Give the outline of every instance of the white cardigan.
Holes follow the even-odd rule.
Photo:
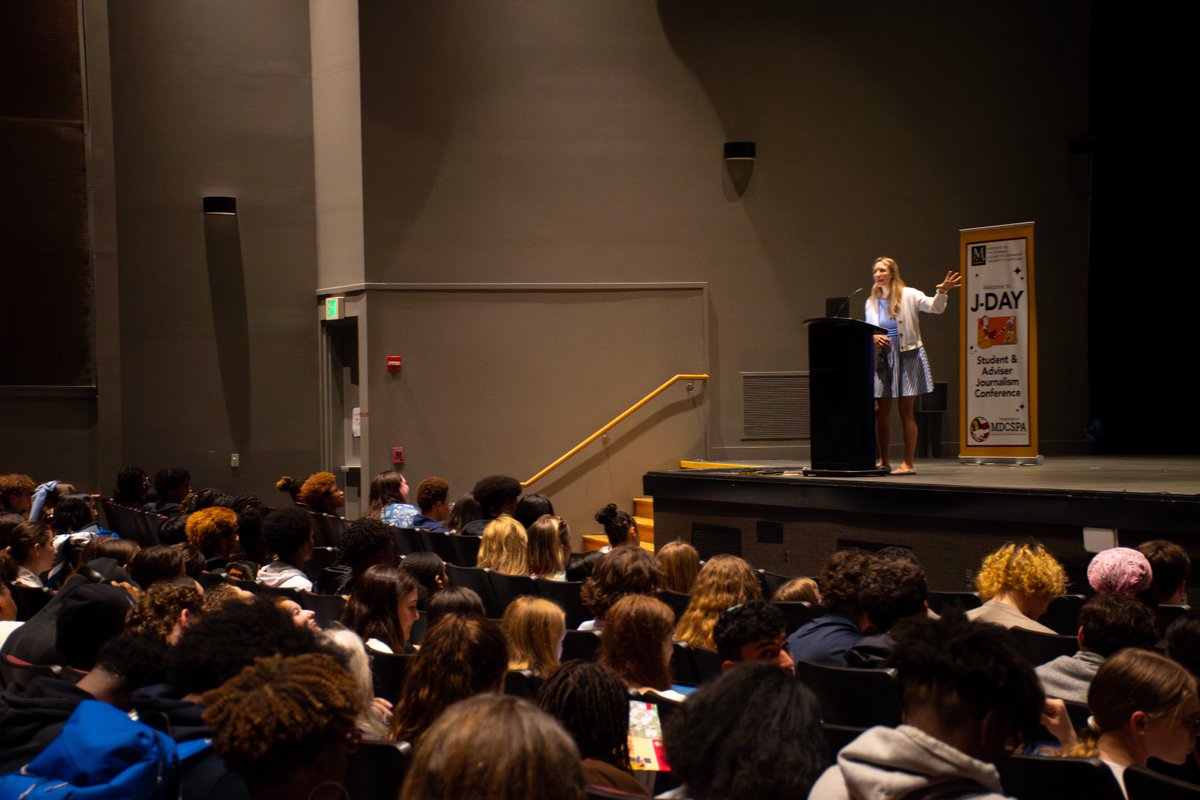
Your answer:
[[[896,319],[899,334],[901,351],[913,350],[923,346],[920,334],[918,312],[941,314],[946,309],[948,302],[948,295],[944,293],[936,293],[932,298],[911,287],[905,287],[902,291],[900,299],[900,312]],[[865,319],[868,324],[879,325],[878,298],[869,297],[865,304]],[[889,302],[891,298],[885,298],[885,302]]]

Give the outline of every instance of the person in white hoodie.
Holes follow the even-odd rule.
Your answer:
[[[873,727],[840,750],[836,764],[828,769],[815,784],[809,800],[884,800],[906,798],[969,798],[973,800],[998,800],[1005,796],[994,761],[1003,756],[1009,743],[1036,735],[1045,698],[1032,668],[1009,647],[1006,632],[997,626],[970,622],[958,612],[952,612],[940,620],[916,617],[895,629],[896,646],[890,664],[896,668],[905,722],[898,727]]]
[[[301,567],[311,558],[314,550],[314,541],[307,511],[297,507],[289,507],[271,512],[263,522],[262,529],[268,548],[277,555],[277,560],[262,567],[257,574],[257,581],[267,587],[312,591],[313,583]]]

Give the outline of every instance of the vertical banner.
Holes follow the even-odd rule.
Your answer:
[[[1038,451],[1036,318],[1034,296],[1034,226],[1033,222],[1009,225],[960,230],[960,271],[964,278],[960,344],[960,462],[1042,463]]]

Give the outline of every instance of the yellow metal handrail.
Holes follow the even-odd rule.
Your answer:
[[[522,488],[528,488],[561,465],[664,391],[675,383],[684,380],[689,381],[710,379],[708,374],[678,374],[668,380],[573,448],[536,474],[520,484]]]

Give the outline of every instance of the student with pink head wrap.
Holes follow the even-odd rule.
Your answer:
[[[1115,547],[1097,553],[1090,562],[1087,571],[1088,581],[1094,591],[1099,594],[1117,594],[1135,596],[1148,589],[1152,582],[1152,568],[1147,558],[1138,550],[1122,547]]]

